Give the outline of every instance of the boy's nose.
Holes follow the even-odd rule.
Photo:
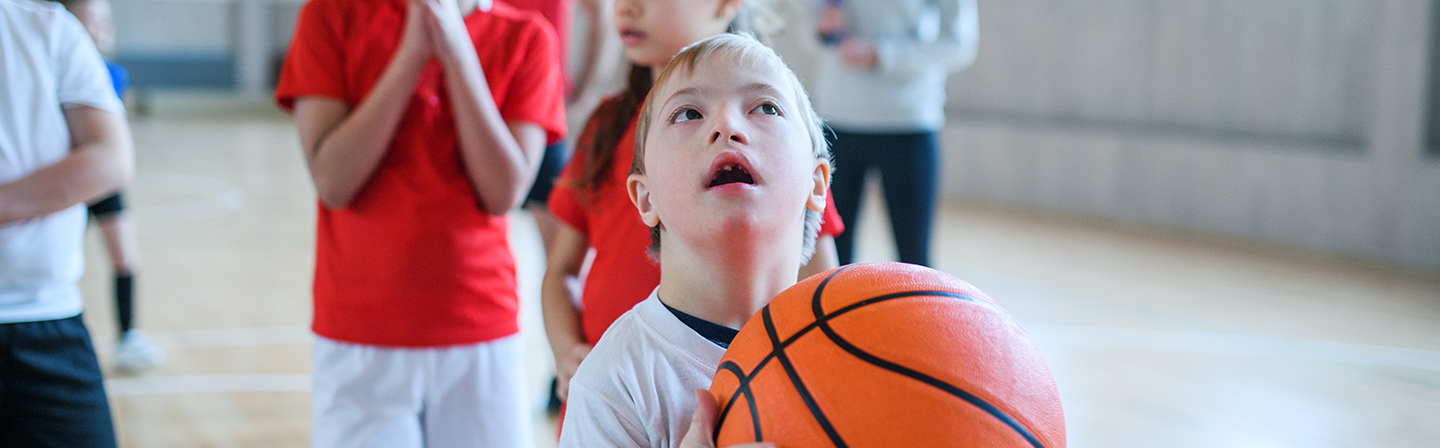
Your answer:
[[[715,122],[715,128],[710,137],[709,144],[716,144],[722,139],[726,139],[738,144],[748,144],[748,138],[743,130],[741,126],[737,126],[738,119],[732,117],[727,114],[721,114]]]
[[[712,134],[710,141],[711,144],[717,143],[723,138],[727,138],[733,142],[743,144],[747,142],[747,140],[743,133],[737,132],[727,132],[727,130],[718,130]]]

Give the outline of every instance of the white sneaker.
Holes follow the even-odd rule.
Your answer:
[[[138,329],[132,329],[124,333],[118,344],[115,356],[114,367],[117,371],[132,373],[148,369],[163,364],[166,358],[165,351],[149,339],[144,332]]]

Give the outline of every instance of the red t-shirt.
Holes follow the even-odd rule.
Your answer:
[[[636,121],[632,120],[630,126],[619,141],[610,166],[597,191],[576,190],[572,186],[583,171],[586,155],[582,150],[576,152],[556,183],[548,200],[550,211],[561,221],[587,237],[595,252],[581,295],[583,310],[581,317],[584,339],[589,343],[594,344],[618,317],[649,296],[660,282],[660,266],[647,255],[651,243],[649,227],[644,224],[629,197],[624,184],[632,164]],[[827,195],[827,204],[819,234],[835,236],[843,232],[844,226],[834,207],[832,199]],[[582,140],[591,138],[588,128],[595,125],[593,117]]]
[[[538,12],[549,22],[556,33],[558,46],[557,58],[563,68],[568,66],[569,58],[570,31],[571,15],[571,0],[501,0],[517,9]],[[570,77],[567,69],[564,74],[567,87],[570,83]]]
[[[388,346],[439,346],[482,342],[518,332],[515,266],[507,241],[507,219],[482,212],[462,167],[453,114],[440,65],[434,58],[425,67],[382,162],[353,201],[341,210],[318,206],[313,330],[321,336],[348,342]],[[290,110],[296,97],[321,96],[342,100],[354,109],[375,85],[398,47],[405,23],[406,0],[312,0],[303,6],[275,96],[280,107]],[[489,12],[475,11],[465,19],[497,107],[506,121],[526,121],[543,127],[552,138],[565,134],[563,102],[553,33],[538,14],[520,12],[498,3]]]

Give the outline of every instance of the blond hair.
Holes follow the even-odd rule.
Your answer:
[[[655,93],[682,69],[688,74],[692,74],[700,61],[719,56],[729,56],[739,65],[753,67],[767,61],[779,66],[792,87],[799,117],[805,124],[814,157],[830,161],[830,149],[823,132],[823,121],[814,110],[808,95],[797,77],[778,54],[748,34],[725,33],[702,40],[686,47],[666,65],[657,78],[652,91],[643,104],[636,128],[634,155],[630,172],[636,174],[645,174],[644,158],[648,133],[653,119],[653,114],[661,101]],[[820,226],[821,214],[807,207],[804,211],[804,223],[801,252],[803,265],[814,254],[816,237]],[[652,254],[658,254],[660,244],[660,229],[656,226],[651,228]]]

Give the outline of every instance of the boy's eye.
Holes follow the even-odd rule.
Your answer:
[[[756,112],[769,115],[779,115],[779,109],[774,105],[769,103],[765,103],[755,108],[753,112]]]
[[[703,115],[696,110],[687,108],[678,111],[672,116],[671,123],[677,123],[692,120],[703,118]]]

